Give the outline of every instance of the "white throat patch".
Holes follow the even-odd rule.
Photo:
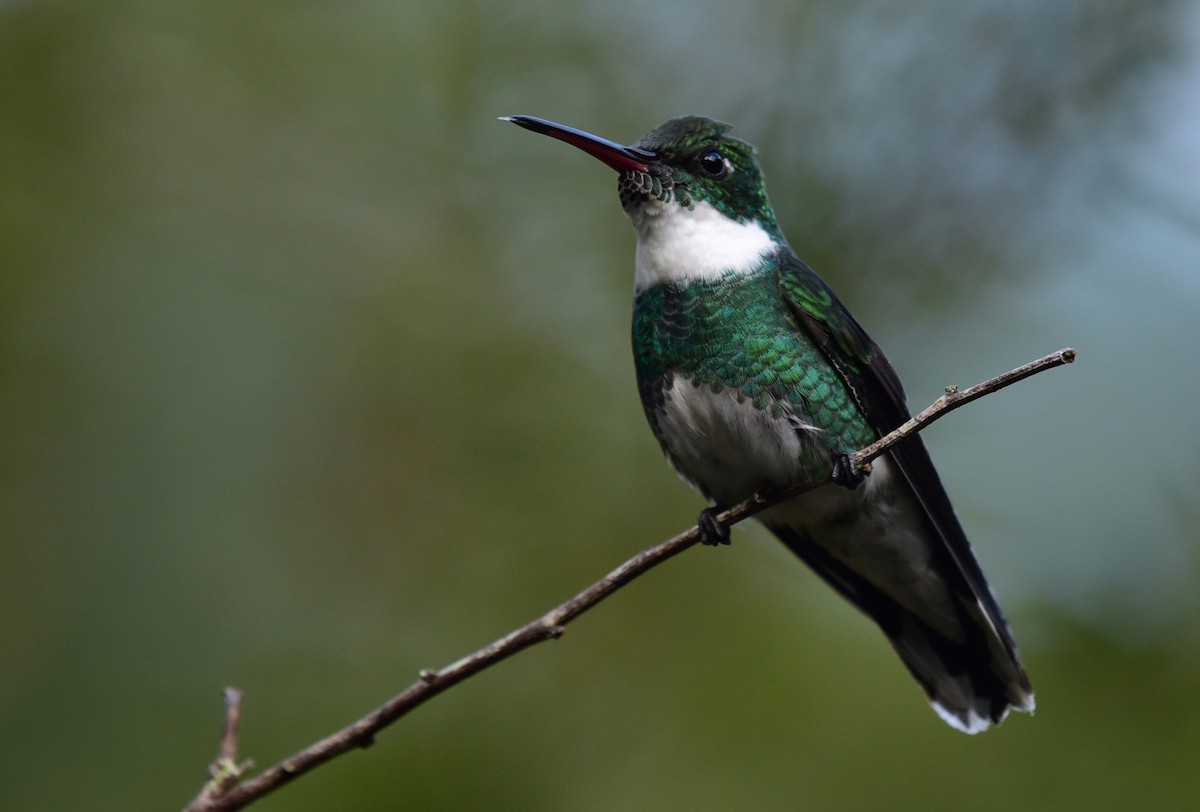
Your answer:
[[[757,222],[739,223],[725,216],[709,203],[698,200],[691,210],[670,200],[665,203],[650,202],[631,217],[637,236],[635,287],[637,293],[658,284],[717,279],[730,273],[745,274],[756,270],[764,255],[776,247],[772,238]]]

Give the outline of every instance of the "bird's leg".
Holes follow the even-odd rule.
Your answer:
[[[855,462],[853,455],[842,453],[834,454],[832,469],[832,478],[835,483],[851,490],[856,489],[865,479],[870,470],[860,469]]]
[[[729,545],[731,541],[729,528],[719,522],[717,516],[727,508],[721,505],[715,505],[700,512],[697,522],[700,533],[700,542],[707,546]]]

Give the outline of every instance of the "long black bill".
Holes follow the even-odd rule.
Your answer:
[[[501,120],[509,121],[529,130],[552,137],[572,145],[595,157],[619,172],[628,170],[642,172],[648,171],[648,163],[656,161],[658,156],[652,151],[618,144],[583,131],[531,116],[517,115],[501,117]]]

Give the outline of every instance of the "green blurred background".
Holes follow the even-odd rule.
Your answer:
[[[972,739],[941,724],[878,632],[755,527],[738,529],[732,549],[696,549],[650,574],[547,643],[441,696],[383,735],[375,748],[334,762],[254,807],[274,810],[1176,809],[1200,799],[1200,622],[1197,615],[1200,359],[1200,13],[1186,2],[675,2],[72,2],[0,1],[0,809],[178,809],[199,787],[218,740],[224,684],[247,690],[242,752],[268,765],[379,703],[426,667],[442,665],[539,614],[639,549],[690,525],[701,503],[664,465],[637,403],[628,344],[633,241],[607,167],[495,118],[527,112],[630,141],[674,114],[724,118],[759,147],[783,228],[888,351],[918,409],[951,383],[970,384],[1064,345],[1079,347],[1080,361],[960,411],[925,434],[978,554],[1011,619],[1038,693],[1039,712]]]

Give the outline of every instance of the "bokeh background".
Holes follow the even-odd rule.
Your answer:
[[[196,792],[217,744],[224,684],[247,690],[242,753],[268,765],[380,703],[426,667],[442,665],[541,613],[637,550],[690,525],[701,503],[665,467],[636,400],[628,341],[633,236],[619,209],[611,170],[565,146],[495,120],[527,112],[630,141],[672,115],[699,113],[729,121],[760,149],[776,209],[793,245],[840,293],[901,370],[913,407],[1065,345],[1079,348],[1079,362],[972,405],[931,428],[925,437],[1018,637],[1039,696],[1039,712],[972,739],[941,724],[877,631],[757,528],[738,529],[732,549],[693,549],[609,600],[566,634],[441,696],[383,735],[374,749],[338,760],[259,804],[262,810],[1184,809],[1200,799],[1200,625],[1197,618],[1200,338],[1200,8],[1187,2],[777,2],[233,2],[0,0],[0,807],[7,809],[174,809]]]

